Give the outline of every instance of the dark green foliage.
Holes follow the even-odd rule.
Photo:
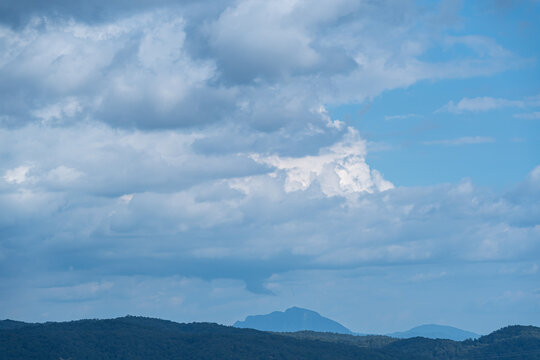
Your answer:
[[[384,348],[394,353],[394,351],[408,354],[412,354],[430,359],[444,360],[451,359],[462,359],[466,353],[466,348],[459,342],[443,339],[431,339],[419,337],[414,337],[416,338],[405,339],[393,342]]]
[[[292,337],[299,339],[317,340],[322,341],[340,343],[354,345],[359,347],[378,348],[382,348],[387,345],[398,340],[399,339],[381,335],[371,335],[359,336],[326,332],[302,331],[287,333],[277,333],[279,334]]]
[[[306,332],[290,333],[273,333],[223,326],[211,323],[181,324],[162,320],[130,316],[111,320],[85,320],[60,323],[31,324],[9,321],[0,322],[0,360],[35,359],[53,360],[64,359],[187,359],[329,359],[418,360],[438,359],[540,359],[540,328],[516,326],[505,328],[478,339],[460,342],[419,338],[399,340],[383,336],[357,336],[327,333]]]
[[[3,329],[15,329],[31,325],[33,324],[31,324],[19,321],[16,321],[10,320],[9,319],[7,320],[0,321],[0,330]]]
[[[514,338],[535,338],[540,339],[540,328],[533,326],[507,326],[491,333],[490,335],[483,336],[478,339],[478,343],[485,344],[492,344],[498,341],[505,341]]]
[[[369,349],[362,349],[354,346],[327,342],[302,340],[250,329],[240,329],[207,323],[180,324],[168,321],[136,317],[126,317],[112,320],[85,320],[62,323],[48,323],[8,330],[0,330],[0,359],[7,359],[91,359],[307,359],[388,359],[383,355]]]
[[[476,359],[540,359],[540,328],[532,326],[509,326],[475,340],[468,340],[460,342],[442,339],[435,340],[419,337],[407,339],[398,339],[385,336],[354,336],[350,335],[304,331],[292,333],[284,333],[282,334],[300,339],[308,339],[347,344],[381,350],[386,354],[394,355],[394,359],[399,359],[406,354],[419,359],[455,360]]]
[[[506,358],[523,360],[534,359],[540,359],[540,328],[532,326],[508,326],[471,342],[473,349],[469,352],[470,358],[495,358],[500,354],[504,354]]]

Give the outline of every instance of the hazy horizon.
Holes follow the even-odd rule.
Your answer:
[[[239,319],[232,324],[224,324],[216,323],[219,325],[229,326],[241,328],[251,328],[264,331],[283,332],[308,330],[309,331],[332,332],[334,331],[328,329],[314,330],[306,328],[298,330],[289,330],[285,331],[268,329],[267,331],[256,326],[250,326],[244,323],[251,318],[258,318],[276,314],[276,313],[283,314],[288,310],[296,308],[304,311],[313,312],[313,310],[296,307],[295,306],[287,309],[283,309],[283,311],[277,310],[267,314],[252,314],[247,316],[243,319]],[[442,324],[421,324],[411,328],[398,330],[387,333],[376,333],[364,332],[364,333],[352,331],[344,332],[336,332],[339,333],[362,336],[367,335],[380,335],[393,336],[397,334],[406,333],[411,330],[423,329],[433,327],[450,328],[467,332],[467,329],[461,329],[453,326]],[[107,320],[122,319],[128,317],[141,317],[138,315],[126,314],[122,316],[109,318],[86,318],[66,320],[61,322],[81,321],[88,320]],[[156,319],[166,321],[173,321],[169,319],[160,318],[142,317],[147,318]],[[0,321],[21,321],[16,319],[0,319]],[[324,318],[334,321],[317,312],[315,313]],[[32,324],[43,324],[48,322],[36,322]],[[488,334],[475,334],[481,336]],[[334,323],[341,325],[338,321]],[[289,324],[289,326],[296,326],[293,324]],[[202,323],[200,322],[194,321],[194,323]],[[494,329],[492,332],[500,329]],[[57,321],[51,320],[53,323]],[[346,328],[345,328],[347,330],[351,330]]]
[[[482,334],[513,324],[540,326],[540,21],[540,1],[386,0],[382,1],[232,0],[173,1],[5,0],[0,3],[0,318],[37,322],[140,315],[182,322],[207,321],[230,325],[246,317],[296,306],[316,311],[356,332],[388,333],[426,324],[447,325]]]

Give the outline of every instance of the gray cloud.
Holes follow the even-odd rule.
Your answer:
[[[163,1],[157,4],[141,1],[125,6],[121,4],[53,2],[44,5],[40,2],[8,3],[4,5],[14,19],[23,13],[17,9],[25,8],[30,19],[15,28],[4,27],[0,35],[0,90],[2,111],[0,122],[5,126],[18,126],[30,122],[42,122],[64,125],[86,119],[102,121],[115,126],[140,129],[202,127],[219,122],[242,122],[260,131],[270,132],[287,128],[287,132],[310,125],[319,127],[325,123],[312,112],[328,103],[361,102],[388,89],[408,86],[421,79],[471,76],[491,73],[516,65],[517,58],[488,38],[454,37],[445,42],[464,45],[476,49],[490,49],[487,54],[482,50],[478,57],[435,64],[419,61],[418,57],[444,38],[440,32],[448,25],[433,19],[443,16],[449,19],[456,16],[457,9],[447,8],[420,9],[412,2],[355,2],[345,1],[321,3],[316,9],[302,1],[295,3],[248,0],[235,3],[185,3],[180,6]],[[417,30],[418,21],[434,28],[429,38]]]
[[[5,0],[0,6],[0,21],[10,25],[19,27],[24,25],[35,16],[43,16],[66,19],[73,18],[79,21],[90,23],[100,23],[114,20],[122,16],[131,15],[138,12],[149,10],[166,6],[175,6],[179,2],[172,0],[159,0],[155,1],[145,0],[136,0],[132,1],[122,0],[113,2],[101,0],[92,1],[84,0],[75,2],[67,0],[55,0],[44,2],[37,0]],[[183,4],[189,4],[189,1],[184,1]],[[214,3],[219,4],[216,0]]]
[[[481,308],[495,310],[503,307],[498,285],[490,284],[493,268],[516,266],[534,269],[538,247],[538,202],[536,168],[516,190],[500,195],[476,188],[469,182],[425,188],[398,188],[381,193],[362,193],[346,198],[325,196],[315,183],[304,191],[285,192],[284,176],[255,175],[244,179],[244,192],[219,179],[175,192],[146,191],[126,197],[107,198],[66,190],[42,192],[27,183],[34,176],[30,170],[26,179],[18,184],[3,182],[0,206],[11,211],[1,213],[0,222],[4,234],[1,247],[3,286],[9,288],[0,299],[6,312],[24,318],[13,306],[13,298],[38,299],[50,304],[50,315],[34,314],[39,319],[118,315],[131,311],[181,320],[214,320],[230,322],[247,314],[244,301],[252,301],[264,310],[301,303],[332,312],[331,295],[317,302],[296,292],[323,292],[342,287],[351,290],[351,299],[368,290],[370,296],[358,301],[375,306],[369,301],[390,301],[398,297],[420,313],[431,307],[416,309],[410,294],[425,291],[421,284],[431,278],[430,289],[441,287],[436,296],[449,296],[448,289],[467,289],[475,301],[493,301]],[[385,320],[371,318],[372,329],[379,320],[389,329],[395,321],[407,321],[393,317]],[[378,288],[374,284],[381,281],[394,284],[399,293]],[[528,273],[511,283],[530,286]],[[214,314],[221,305],[233,312],[227,316]],[[479,277],[485,280],[483,291],[474,290]],[[525,298],[523,314],[528,313],[533,300]],[[168,302],[173,300],[182,304],[178,311]],[[149,306],[156,300],[166,311]],[[187,306],[202,301],[201,309]],[[493,320],[486,319],[486,325],[497,327]],[[441,280],[429,274],[445,274]],[[336,309],[337,318],[346,315]],[[477,274],[472,281],[468,270]],[[211,319],[204,309],[217,316]],[[522,196],[531,200],[527,202],[518,200]],[[355,326],[366,323],[356,319]],[[180,284],[194,284],[179,289]]]
[[[399,188],[369,194],[378,178],[368,172],[349,177],[347,167],[358,169],[361,153],[355,150],[353,159],[349,155],[360,143],[353,137],[315,155],[296,157],[273,157],[263,166],[248,155],[202,155],[190,149],[196,139],[204,139],[204,133],[119,131],[106,127],[42,129],[35,127],[3,131],[2,143],[9,146],[11,155],[1,168],[0,206],[11,211],[2,213],[0,223],[6,230],[1,252],[11,260],[3,262],[5,274],[14,274],[27,256],[42,258],[43,262],[34,263],[35,271],[57,271],[72,267],[109,276],[140,272],[157,276],[200,276],[208,279],[226,277],[242,279],[256,290],[272,274],[290,270],[355,268],[360,266],[455,260],[473,262],[528,259],[538,251],[536,222],[538,211],[536,202],[519,201],[520,197],[537,198],[537,169],[514,191],[502,196],[476,189],[470,182],[426,188]],[[321,163],[321,173],[310,173],[307,183],[301,169],[306,161],[314,172]],[[341,176],[339,185],[332,180],[331,176]]]

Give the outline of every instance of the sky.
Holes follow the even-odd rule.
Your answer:
[[[0,2],[0,318],[37,322],[142,315],[182,322],[209,321],[229,325],[248,316],[299,306],[319,312],[360,333],[386,333],[431,323],[454,326],[484,334],[510,324],[540,325],[540,2],[531,0],[464,1],[402,0],[275,0],[130,1],[80,0],[4,0]]]

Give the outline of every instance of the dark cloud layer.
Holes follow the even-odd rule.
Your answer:
[[[3,54],[0,72],[2,117],[0,121],[5,126],[15,126],[37,121],[63,124],[83,118],[97,119],[115,126],[144,129],[198,127],[218,122],[239,122],[264,132],[324,125],[313,113],[324,103],[360,102],[385,90],[409,85],[421,79],[486,74],[515,64],[515,57],[505,51],[490,51],[490,55],[440,64],[423,63],[417,59],[427,49],[441,41],[441,33],[448,25],[435,20],[441,17],[452,19],[458,9],[447,7],[420,9],[411,2],[355,2],[345,1],[322,3],[316,8],[305,2],[263,2],[253,0],[232,3],[210,2],[172,4],[165,2],[96,3],[92,2],[4,2],[4,16],[19,21],[23,16],[28,19],[15,28],[3,27],[0,44]],[[453,38],[454,44],[484,49],[498,46],[485,39],[470,40]],[[419,23],[433,29],[429,38],[419,31]]]
[[[43,1],[35,0],[5,0],[0,5],[0,21],[13,26],[19,27],[23,26],[35,16],[44,16],[59,19],[73,19],[87,23],[97,23],[113,21],[119,17],[133,14],[147,10],[169,6],[186,5],[191,1],[160,0],[118,0],[114,1],[98,0],[93,1],[87,0],[76,1],[62,0]]]

